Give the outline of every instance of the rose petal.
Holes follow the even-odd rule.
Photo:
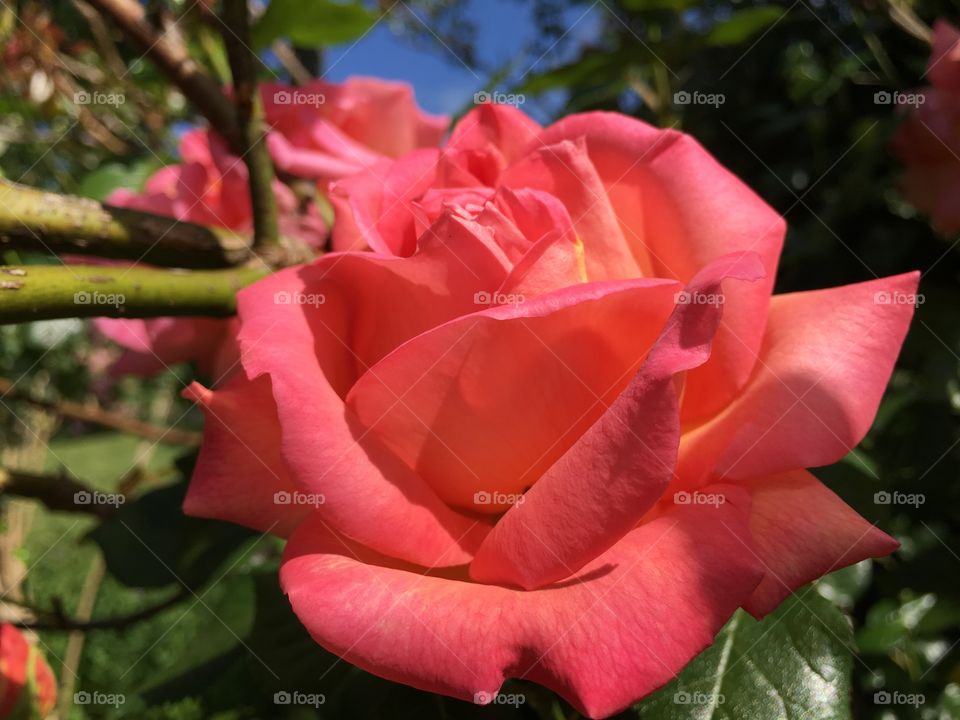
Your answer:
[[[517,585],[530,590],[570,576],[629,532],[658,500],[673,476],[680,433],[678,399],[674,376],[706,362],[723,308],[720,282],[726,278],[755,281],[765,275],[759,256],[750,253],[723,258],[703,269],[685,289],[686,295],[712,297],[715,302],[679,304],[638,372],[606,411],[576,442],[499,521],[479,549],[469,570],[473,580]]]
[[[680,480],[689,486],[704,481],[711,471],[725,478],[747,478],[771,475],[802,467],[816,467],[836,462],[858,444],[870,427],[913,314],[914,306],[906,301],[916,293],[919,274],[913,273],[825,290],[774,296],[757,373],[743,392],[722,414],[685,435],[681,447]]]
[[[532,592],[420,574],[340,541],[319,522],[309,520],[290,538],[281,569],[281,582],[298,617],[318,643],[357,666],[393,681],[479,703],[490,702],[506,676],[524,678],[552,688],[588,717],[608,717],[672,679],[691,658],[711,643],[718,631],[754,588],[763,571],[741,544],[748,541],[746,494],[725,488],[728,501],[718,507],[678,506],[633,531],[582,570],[577,579]]]
[[[749,548],[745,545],[740,551],[756,554],[766,571],[763,579],[744,606],[747,611],[759,618],[772,611],[794,590],[826,574],[868,558],[888,555],[899,547],[899,543],[860,516],[814,476],[805,470],[797,470],[781,475],[743,482],[751,496],[750,530],[753,540]]]
[[[540,140],[547,145],[580,138],[601,181],[601,191],[609,205],[643,274],[673,278],[685,283],[712,260],[732,252],[754,251],[763,258],[766,280],[730,288],[724,322],[715,339],[710,361],[689,374],[682,416],[686,422],[709,417],[731,401],[752,374],[786,226],[783,219],[691,137],[672,130],[661,130],[621,114],[596,112],[573,115],[545,129]]]
[[[518,494],[533,483],[593,422],[628,383],[671,312],[677,287],[671,280],[641,279],[583,284],[465,316],[414,337],[370,369],[355,383],[346,400],[363,425],[423,477],[449,504],[490,513],[506,509],[503,501],[477,506],[476,493]],[[483,303],[498,299],[488,293],[477,298]]]

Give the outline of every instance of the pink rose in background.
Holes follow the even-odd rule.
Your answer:
[[[270,276],[239,293],[238,334],[243,370],[217,391],[195,384],[187,391],[207,412],[204,441],[184,508],[189,514],[225,519],[288,538],[279,578],[294,610],[318,643],[364,669],[397,682],[481,703],[490,702],[507,676],[543,683],[590,717],[612,715],[665,683],[707,645],[738,607],[760,617],[772,611],[792,590],[832,570],[895,550],[897,542],[862,518],[805,469],[837,462],[860,441],[870,426],[913,313],[917,273],[830,289],[771,296],[785,226],[783,219],[688,136],[611,113],[576,114],[544,129],[510,107],[482,106],[462,119],[445,150],[417,151],[337,183],[337,243],[344,248],[372,247],[383,252],[337,252]]]
[[[56,702],[56,681],[50,668],[39,649],[27,640],[23,633],[13,625],[4,623],[0,625],[0,718],[14,718],[18,720],[41,720],[51,714]]]
[[[926,73],[931,85],[922,91],[924,100],[907,117],[897,134],[894,145],[896,152],[907,167],[901,184],[903,193],[914,206],[931,217],[935,228],[942,233],[951,235],[960,231],[960,126],[960,31],[948,22],[940,19],[933,28],[933,49]]]
[[[384,158],[396,158],[418,148],[438,146],[447,130],[449,117],[428,115],[417,107],[412,89],[408,84],[355,76],[340,84],[317,80],[300,87],[292,87],[278,83],[266,83],[260,87],[266,121],[273,131],[267,139],[278,171],[325,182],[345,177]]]
[[[317,81],[301,88],[276,83],[261,86],[266,118],[275,130],[267,137],[279,171],[316,180],[323,190],[328,180],[344,176],[382,158],[393,157],[423,145],[437,145],[448,125],[447,118],[429,116],[417,108],[410,85],[356,77],[340,84]],[[109,204],[143,210],[209,226],[224,227],[244,234],[253,231],[246,164],[231,153],[223,139],[211,131],[193,130],[185,133],[179,145],[183,164],[168,166],[153,174],[142,193],[118,189],[107,200]],[[93,323],[100,332],[126,349],[112,370],[118,374],[150,375],[177,362],[196,361],[204,373],[219,380],[235,366],[238,353],[232,321],[188,317],[147,320],[99,318]],[[320,251],[329,232],[314,203],[302,204],[288,185],[276,179],[274,186],[281,234],[299,238]]]

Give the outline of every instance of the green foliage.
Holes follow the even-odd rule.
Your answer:
[[[639,717],[645,720],[734,720],[747,717],[757,720],[779,720],[792,717],[814,717],[824,720],[846,720],[851,718],[848,699],[852,664],[850,628],[845,618],[831,603],[806,587],[784,602],[775,612],[758,622],[740,610],[718,636],[714,644],[686,667],[676,679],[636,707]]]
[[[265,12],[252,30],[252,40],[256,48],[265,48],[278,38],[285,37],[302,47],[315,47],[351,41],[365,33],[376,20],[376,16],[367,10],[358,2],[337,2],[333,0],[271,0]]]

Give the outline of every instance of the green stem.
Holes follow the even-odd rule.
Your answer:
[[[90,199],[47,192],[0,179],[0,249],[7,248],[100,256],[141,261],[155,265],[195,268],[230,267],[250,259],[249,240],[228,230],[210,228],[144,212],[107,206]]]
[[[223,36],[227,51],[233,80],[233,96],[237,119],[243,138],[244,151],[242,157],[248,169],[254,228],[254,246],[258,249],[279,245],[277,209],[272,187],[274,171],[266,143],[266,131],[257,86],[256,78],[259,59],[251,48],[250,21],[247,0],[224,0],[222,21],[224,26]]]
[[[229,316],[236,312],[236,291],[266,275],[264,270],[251,268],[212,271],[183,271],[137,267],[66,265],[0,266],[0,325],[42,319],[91,316],[142,318],[166,316]]]

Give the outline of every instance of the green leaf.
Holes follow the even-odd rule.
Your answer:
[[[872,560],[868,559],[834,572],[817,581],[815,587],[818,593],[828,600],[848,611],[852,609],[869,584],[872,577]]]
[[[253,536],[252,532],[229,523],[183,516],[181,509],[187,486],[186,481],[149,492],[121,506],[119,510],[89,535],[101,547],[108,571],[123,584],[136,587],[160,587],[181,582],[190,587],[197,587],[205,583],[221,565],[243,544]]]
[[[359,3],[340,3],[329,0],[271,0],[264,14],[252,29],[252,38],[255,48],[260,49],[267,47],[279,37],[289,38],[296,46],[307,47],[326,46],[350,41],[360,36],[370,28],[377,17]]]
[[[740,610],[719,634],[714,644],[691,662],[674,681],[637,706],[638,715],[645,720],[709,720],[749,718],[753,720],[781,720],[785,718],[817,718],[821,720],[845,720],[851,717],[849,708],[850,676],[852,668],[851,631],[846,619],[834,605],[807,588],[786,600],[777,610],[761,622]]]
[[[707,44],[711,46],[725,46],[739,44],[745,42],[778,21],[786,12],[781,8],[770,6],[759,6],[735,12],[730,18],[715,25],[708,34],[706,40]]]
[[[77,194],[102,201],[114,190],[118,188],[124,188],[136,191],[140,191],[150,176],[161,167],[159,163],[151,159],[127,166],[119,163],[108,163],[87,174],[80,183],[77,189]]]

